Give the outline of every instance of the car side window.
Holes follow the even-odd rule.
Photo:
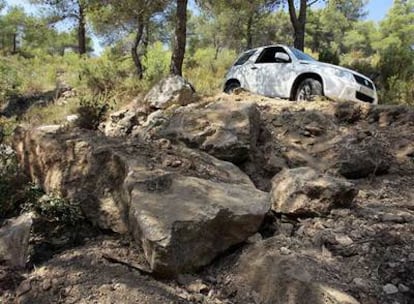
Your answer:
[[[249,51],[242,54],[238,60],[236,61],[234,65],[236,66],[238,65],[242,65],[249,60],[249,58],[256,52],[254,49],[253,51]]]
[[[259,56],[257,60],[256,59],[256,64],[265,63],[276,63],[280,62],[275,58],[276,53],[280,52],[288,55],[288,53],[281,47],[268,47],[270,48],[265,48]]]

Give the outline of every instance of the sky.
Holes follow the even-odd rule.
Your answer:
[[[392,7],[393,0],[370,0],[366,8],[368,13],[366,20],[372,20],[377,22],[383,19],[388,11]],[[28,13],[36,13],[36,7],[29,4],[29,0],[5,0],[8,6],[14,5],[18,5],[23,6]],[[93,39],[94,47],[95,51],[99,52],[103,49],[99,44],[96,38]]]
[[[379,21],[384,18],[384,17],[389,9],[392,5],[393,0],[370,0],[367,6],[368,15],[366,19],[368,20]],[[35,12],[35,10],[33,6],[29,4],[29,0],[6,0],[6,2],[9,6],[12,5],[20,5],[24,7],[27,11],[31,13]]]

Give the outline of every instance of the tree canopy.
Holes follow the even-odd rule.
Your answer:
[[[124,70],[119,75],[133,75],[140,80],[154,80],[170,73],[198,78],[204,88],[208,85],[204,84],[201,67],[215,76],[204,75],[205,82],[214,82],[217,87],[224,72],[234,60],[237,53],[259,46],[277,43],[292,45],[309,53],[320,60],[350,67],[370,76],[376,77],[377,86],[386,98],[406,99],[413,94],[413,85],[414,7],[414,0],[395,0],[386,17],[379,23],[366,20],[368,0],[242,0],[228,1],[196,0],[188,5],[186,0],[169,1],[165,0],[26,0],[39,7],[40,13],[30,16],[21,7],[7,6],[5,0],[0,0],[0,54],[4,56],[21,56],[28,58],[43,54],[62,56],[70,50],[87,57],[93,56],[92,39],[101,41],[104,47],[103,58],[112,62],[104,67],[115,65]]]

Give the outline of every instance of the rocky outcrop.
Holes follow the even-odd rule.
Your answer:
[[[16,218],[10,219],[4,226],[0,228],[0,262],[4,262],[8,265],[14,267],[24,267],[26,264],[28,256],[28,251],[30,234],[33,222],[32,218],[32,214],[24,214]]]
[[[178,105],[183,106],[192,103],[196,100],[195,95],[195,91],[192,85],[187,81],[183,78],[179,76],[170,76],[162,80],[149,91],[144,100],[147,104],[153,108],[158,109],[165,109],[173,105]]]
[[[135,140],[132,144],[122,140],[102,137],[95,133],[81,130],[66,133],[55,126],[49,126],[27,131],[21,129],[17,131],[14,139],[16,151],[21,162],[34,181],[42,186],[47,192],[58,191],[65,197],[79,202],[86,216],[93,222],[103,228],[122,233],[130,232],[143,247],[147,260],[154,272],[160,275],[173,275],[180,272],[193,270],[207,264],[218,254],[233,245],[242,242],[257,231],[269,207],[267,194],[256,189],[248,177],[231,163],[220,161],[204,153],[173,146],[163,139],[149,144]]]
[[[272,180],[271,200],[272,208],[275,212],[293,215],[297,216],[313,214],[318,215],[328,214],[334,208],[340,208],[347,207],[351,204],[358,192],[352,183],[342,179],[333,177],[326,174],[319,173],[313,169],[306,167],[291,169],[286,169],[275,176]]]
[[[260,121],[260,116],[256,103],[239,101],[241,102],[219,101],[201,106],[192,106],[177,108],[171,115],[166,117],[166,121],[161,128],[157,129],[157,136],[167,138],[174,141],[179,141],[184,143],[193,148],[197,148],[210,154],[220,159],[238,163],[245,161],[249,156],[251,151],[255,148],[259,131]]]

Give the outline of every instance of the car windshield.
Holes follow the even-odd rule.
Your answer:
[[[290,49],[295,56],[298,60],[311,61],[316,61],[315,59],[308,55],[295,48],[290,48]]]
[[[236,61],[234,65],[236,66],[238,65],[242,65],[249,60],[249,58],[257,51],[255,50],[250,50],[252,51],[248,51],[242,54],[238,60]]]

